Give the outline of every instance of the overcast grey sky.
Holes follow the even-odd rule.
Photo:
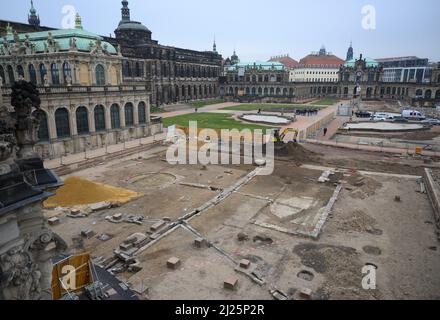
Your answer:
[[[230,56],[235,47],[242,61],[267,60],[271,55],[288,54],[298,60],[312,51],[317,51],[323,44],[330,51],[344,59],[351,39],[357,56],[360,53],[373,58],[414,55],[440,62],[440,1],[436,0],[244,0],[225,0],[219,1],[197,0],[130,0],[129,4],[132,20],[142,21],[153,33],[153,37],[162,44],[198,50],[211,50],[214,34],[216,38],[218,51],[225,57]],[[112,34],[120,20],[121,0],[33,0],[43,25],[61,28],[63,19],[67,15],[62,13],[63,6],[73,5],[82,17],[84,29],[103,35]],[[0,0],[0,19],[26,22],[31,0],[20,0],[10,1]],[[362,25],[372,15],[363,14],[361,9],[367,5],[372,5],[376,12],[376,28],[367,30]]]

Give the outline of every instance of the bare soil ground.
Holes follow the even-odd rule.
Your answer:
[[[438,167],[439,165],[434,158],[434,164],[429,165],[425,164],[422,157],[416,155],[412,156],[391,154],[371,152],[359,150],[352,150],[341,148],[336,148],[327,146],[310,144],[303,145],[304,147],[309,150],[314,152],[320,156],[320,159],[314,163],[320,164],[326,166],[357,170],[371,171],[409,175],[423,175],[423,167]]]
[[[126,271],[117,275],[122,280],[134,286],[142,285],[149,288],[143,299],[189,299],[193,300],[272,299],[268,289],[276,288],[285,293],[289,299],[299,299],[299,290],[309,287],[313,292],[313,299],[440,299],[440,248],[433,223],[433,213],[427,196],[416,192],[418,185],[414,179],[380,176],[361,176],[355,172],[339,174],[328,183],[321,184],[317,182],[323,171],[300,168],[298,161],[287,159],[275,162],[275,172],[269,176],[257,176],[219,203],[196,216],[138,255],[143,270],[136,273]],[[72,175],[144,193],[145,196],[120,207],[94,213],[86,218],[71,219],[60,212],[61,223],[53,229],[67,240],[73,252],[89,251],[94,257],[109,258],[122,242],[133,233],[151,234],[150,226],[162,219],[176,221],[192,210],[201,206],[254,170],[255,166],[209,166],[171,165],[164,161],[164,153],[131,160],[120,159],[78,172]],[[421,159],[403,159],[375,154],[317,146],[305,145],[306,150],[320,156],[315,163],[353,169],[406,174],[420,174]],[[292,220],[275,215],[270,207],[276,202],[297,199],[297,203],[287,203],[298,211],[298,217],[310,224],[330,199],[336,187],[334,183],[343,183],[343,188],[318,239],[295,236],[275,229],[256,225],[262,219],[272,225],[290,230],[296,230]],[[362,269],[368,262],[377,266],[377,290],[362,289]],[[142,225],[109,223],[104,217],[117,213],[142,215],[146,219]],[[259,285],[237,268],[237,261],[249,259],[252,273],[265,282]],[[210,246],[196,248],[193,241],[199,237],[188,229],[192,228],[210,242]],[[167,260],[172,257],[180,258],[182,264],[176,271],[166,268]],[[97,235],[89,239],[74,240],[83,229],[92,229]],[[223,282],[231,278],[238,279],[238,287],[232,291],[223,289]],[[179,184],[180,182],[214,186],[212,190]],[[101,241],[96,237],[104,233],[110,235],[111,240]],[[307,197],[314,200],[313,205],[301,207]],[[401,196],[402,202],[394,202],[395,195]]]

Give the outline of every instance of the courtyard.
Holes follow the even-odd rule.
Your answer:
[[[90,252],[96,263],[112,272],[143,299],[231,300],[236,299],[303,299],[305,293],[310,292],[310,299],[440,299],[440,277],[437,272],[440,262],[434,215],[427,195],[417,192],[421,160],[409,158],[399,160],[361,151],[346,161],[350,151],[331,152],[323,146],[305,145],[300,159],[298,154],[277,159],[274,173],[269,176],[255,176],[256,167],[252,165],[221,166],[171,165],[165,161],[164,147],[157,147],[138,155],[114,160],[75,172],[62,178],[74,177],[129,190],[142,195],[125,204],[95,212],[87,212],[81,217],[71,217],[72,207],[48,209],[46,215],[58,218],[60,223],[52,228],[68,242],[71,253]],[[362,285],[362,269],[366,264],[377,267],[377,290],[363,290]],[[122,259],[124,252],[136,259],[136,269],[130,269]],[[135,235],[140,245],[124,251],[126,240]],[[138,216],[140,223],[128,223],[126,217]],[[325,172],[330,173],[328,182],[318,182]],[[233,290],[224,289],[224,282],[234,282]],[[178,259],[176,266],[170,269],[167,265],[171,259]],[[80,236],[85,229],[92,233],[88,237]],[[123,217],[122,221],[113,220],[118,216]],[[393,201],[397,195],[402,201]]]

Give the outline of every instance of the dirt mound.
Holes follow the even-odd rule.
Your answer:
[[[102,202],[106,202],[123,204],[140,197],[142,194],[125,189],[117,188],[112,186],[94,182],[77,177],[68,177],[65,181],[63,186],[57,190],[56,195],[50,198],[43,203],[45,208],[65,207],[69,207],[92,204]]]
[[[308,150],[299,144],[292,142],[282,145],[278,145],[280,146],[275,145],[275,157],[283,157],[288,158],[297,162],[303,162],[301,163],[317,161],[319,158],[318,154]]]
[[[353,172],[346,180],[350,186],[346,189],[351,189],[350,196],[356,199],[365,199],[369,197],[375,195],[376,191],[382,188],[382,184],[372,178],[363,176],[357,172]]]
[[[344,214],[341,220],[338,224],[338,230],[344,232],[361,232],[359,233],[368,232],[370,233],[376,230],[377,221],[372,217],[367,214],[361,210],[357,210],[352,212]]]

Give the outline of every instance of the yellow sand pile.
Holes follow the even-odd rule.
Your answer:
[[[64,186],[63,186],[57,190],[56,195],[46,200],[44,203],[44,208],[67,207],[71,207],[92,204],[102,202],[106,202],[124,204],[141,196],[143,194],[132,191],[126,189],[118,188],[112,186],[94,182],[77,177],[69,177],[64,182]]]

